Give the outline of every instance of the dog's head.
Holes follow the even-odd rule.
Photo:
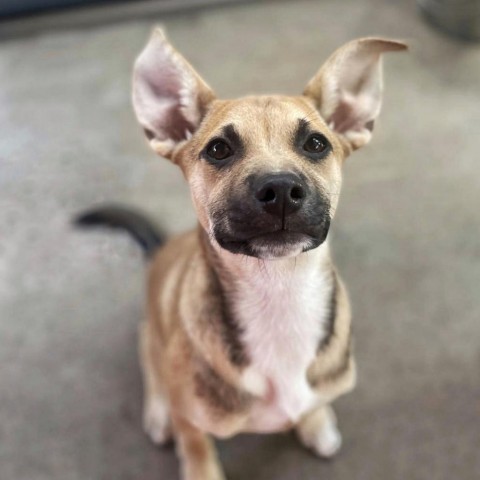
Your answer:
[[[135,111],[153,150],[179,165],[189,183],[195,208],[202,226],[219,246],[232,252],[264,258],[291,256],[319,246],[326,238],[331,220],[336,210],[341,183],[341,166],[346,156],[352,151],[368,143],[381,105],[382,86],[381,55],[385,52],[406,49],[404,43],[376,38],[365,38],[350,42],[334,53],[307,85],[301,97],[255,96],[232,100],[218,100],[212,91],[183,57],[170,45],[161,31],[157,29],[136,62],[134,72],[133,99]]]

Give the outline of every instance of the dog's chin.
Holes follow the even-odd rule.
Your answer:
[[[247,239],[241,239],[237,237],[224,237],[220,236],[216,238],[218,244],[224,249],[232,253],[250,256],[266,260],[270,260],[282,258],[293,257],[319,246],[325,241],[328,232],[328,228],[320,237],[314,237],[307,234],[282,230],[274,232],[256,235]]]

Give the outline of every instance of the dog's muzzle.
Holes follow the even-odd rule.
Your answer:
[[[262,258],[277,258],[295,255],[317,247],[326,240],[330,224],[330,208],[329,203],[322,194],[309,187],[306,181],[294,173],[283,172],[258,176],[249,179],[247,193],[228,200],[223,208],[213,213],[212,218],[214,226],[213,234],[218,244],[231,252]]]

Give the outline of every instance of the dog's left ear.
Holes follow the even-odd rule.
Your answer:
[[[206,112],[210,103],[215,97],[213,92],[189,63],[180,55],[168,41],[162,30],[157,28],[153,33],[147,45],[135,62],[133,77],[133,104],[138,121],[142,126],[152,149],[158,154],[171,159],[176,146],[190,137],[198,127]]]
[[[383,53],[391,51],[399,51],[407,49],[406,45],[401,42],[377,38],[362,38],[348,43],[336,51],[331,56],[307,85],[304,95],[312,99],[321,115],[333,130],[342,137],[349,149],[354,150],[368,143],[371,138],[374,122],[380,111],[382,98],[382,65],[381,58]]]

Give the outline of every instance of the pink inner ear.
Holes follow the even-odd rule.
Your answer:
[[[171,98],[168,106],[163,108],[163,112],[159,116],[157,123],[158,130],[167,133],[169,138],[177,142],[186,139],[186,132],[193,132],[195,127],[186,119],[182,111],[180,99]]]
[[[358,131],[368,127],[369,131],[373,130],[373,120],[369,119],[366,114],[367,112],[362,111],[361,104],[358,99],[353,99],[349,100],[345,98],[340,99],[334,112],[329,120],[332,129],[342,134],[348,131]]]
[[[171,117],[172,125],[170,132],[171,138],[175,141],[179,141],[183,140],[187,138],[187,132],[192,133],[195,129],[193,125],[182,115],[179,109],[172,109],[170,119]]]
[[[344,133],[349,130],[357,123],[357,119],[355,117],[355,110],[349,102],[341,100],[338,104],[336,109],[333,114],[329,120],[332,129],[339,133]]]
[[[142,79],[142,85],[138,87],[143,91],[143,98],[144,111],[149,117],[150,123],[153,128],[149,129],[154,135],[161,140],[168,138],[178,142],[185,138],[185,131],[193,131],[193,126],[185,117],[182,107],[182,103],[181,94],[184,89],[182,82],[182,72],[176,72],[172,65],[166,64],[160,64],[144,71]]]
[[[344,57],[334,76],[330,84],[335,86],[332,98],[335,98],[333,112],[328,120],[332,128],[339,133],[344,134],[351,132],[359,132],[373,129],[373,120],[378,114],[381,102],[381,83],[380,58],[378,54],[358,54],[349,56],[347,61]]]

